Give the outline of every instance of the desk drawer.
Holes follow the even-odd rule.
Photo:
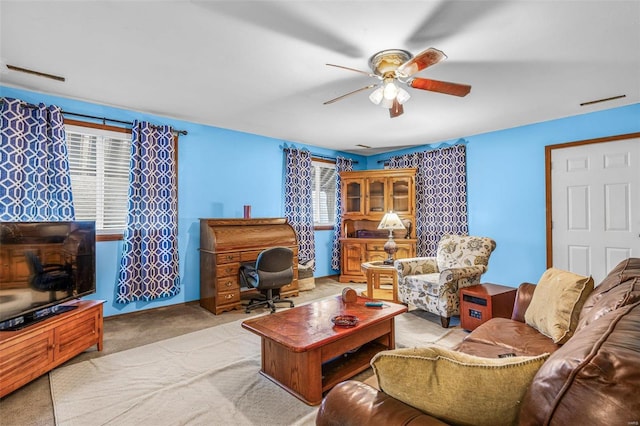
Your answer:
[[[236,274],[235,276],[221,277],[216,280],[217,286],[217,293],[234,290],[239,290],[239,282],[238,277]]]
[[[268,248],[269,247],[265,247],[265,248],[257,250],[250,250],[241,252],[240,257],[240,262],[246,262],[253,261],[257,260],[258,257],[261,252]],[[288,247],[292,249],[293,253],[294,263],[296,263],[297,257],[297,249]]]
[[[218,270],[217,271],[217,276],[220,277],[237,277],[239,273],[240,263],[231,263],[227,264],[222,264],[217,266]]]
[[[241,253],[241,257],[240,258],[241,262],[245,262],[254,261],[256,260],[258,256],[263,250],[254,250],[252,251],[246,251]]]
[[[241,290],[237,289],[233,291],[223,292],[219,292],[217,296],[217,306],[235,303],[240,303],[240,291]]]
[[[222,253],[216,254],[216,264],[218,265],[235,262],[240,262],[240,253],[236,252],[231,252],[229,253]]]

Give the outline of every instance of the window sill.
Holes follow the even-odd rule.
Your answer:
[[[96,236],[96,241],[99,242],[114,241],[123,240],[123,234],[99,234],[97,235]]]

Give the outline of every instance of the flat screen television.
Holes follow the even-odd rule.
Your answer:
[[[0,222],[0,330],[11,330],[21,328],[33,322],[72,308],[60,304],[96,292],[95,261],[95,221],[57,221],[55,222]]]

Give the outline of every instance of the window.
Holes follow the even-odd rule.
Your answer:
[[[312,161],[312,173],[311,171],[312,183],[313,211],[315,227],[333,227],[335,222],[336,199],[336,175],[335,164],[321,161]]]
[[[97,234],[122,234],[126,225],[129,175],[131,140],[130,130],[109,126],[83,126],[81,122],[68,120],[64,123],[74,122],[65,125],[72,189],[76,218],[78,220],[96,220]]]

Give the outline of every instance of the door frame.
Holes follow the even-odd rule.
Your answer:
[[[552,187],[551,164],[552,151],[555,149],[566,148],[584,145],[600,143],[610,142],[628,139],[640,138],[640,132],[631,133],[585,140],[549,145],[545,146],[545,177],[546,183],[545,187],[546,209],[546,257],[547,269],[553,266],[552,238],[553,240],[552,227]]]

